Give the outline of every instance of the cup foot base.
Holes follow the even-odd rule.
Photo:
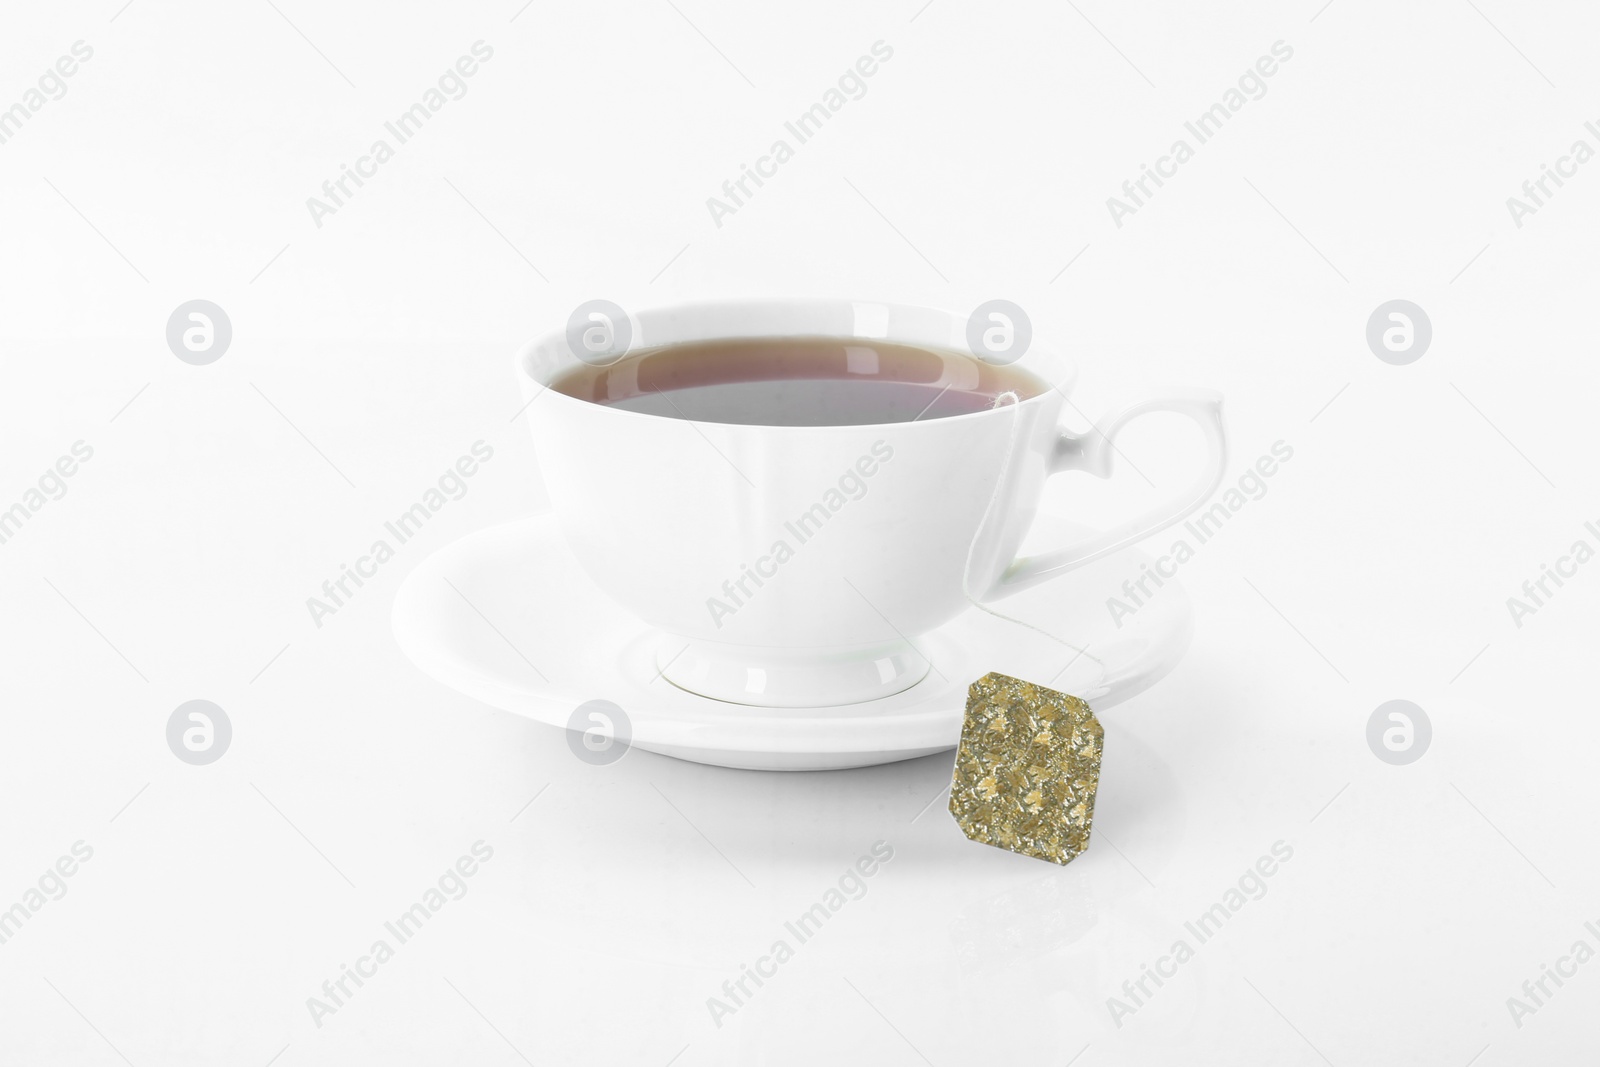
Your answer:
[[[876,700],[906,690],[920,682],[929,672],[931,664],[906,641],[845,648],[787,649],[729,645],[663,635],[656,648],[656,665],[668,682],[688,692],[729,703],[776,708],[830,707]]]

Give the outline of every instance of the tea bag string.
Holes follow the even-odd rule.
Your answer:
[[[973,556],[979,538],[987,527],[1004,488],[1016,450],[1022,426],[1019,406],[1022,399],[1016,391],[1008,390],[996,396],[992,408],[1006,406],[1012,410],[1010,436],[1001,467],[980,523],[969,545],[963,572],[962,586],[964,595],[971,605],[992,616],[1024,627],[1078,653],[1074,660],[1085,656],[1104,667],[1103,661],[1089,653],[1087,648],[1077,646],[1034,624],[999,612],[982,603],[971,594],[970,585]]]

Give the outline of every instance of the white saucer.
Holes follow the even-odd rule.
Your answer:
[[[680,690],[658,675],[653,654],[657,643],[674,641],[651,630],[595,588],[571,555],[549,512],[476,532],[437,551],[410,573],[396,595],[391,623],[401,650],[429,676],[486,704],[564,728],[577,705],[596,698],[621,706],[630,720],[632,746],[684,759],[727,767],[770,770],[844,769],[904,760],[954,748],[959,740],[968,685],[993,670],[1080,696],[1099,712],[1148,688],[1174,667],[1189,645],[1191,606],[1182,586],[1170,579],[1117,628],[1105,603],[1151,558],[1131,548],[991,606],[1060,639],[974,609],[914,642],[935,668],[923,681],[902,693],[865,703],[810,709],[770,709],[725,703]],[[1029,539],[1060,545],[1091,531],[1079,525],[1040,514]]]

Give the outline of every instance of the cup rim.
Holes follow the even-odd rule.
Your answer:
[[[975,357],[964,341],[966,319],[950,311],[927,306],[840,298],[739,298],[655,305],[627,314],[637,340],[628,351],[691,341],[747,337],[807,337],[873,340],[937,347]],[[541,333],[519,347],[514,355],[514,368],[532,416],[531,401],[546,392],[554,394],[562,404],[576,404],[617,417],[772,431],[859,431],[870,428],[946,425],[995,416],[1011,407],[1024,408],[1043,405],[1054,391],[1065,397],[1077,381],[1077,361],[1052,345],[1033,339],[1027,355],[1038,354],[1033,367],[1045,362],[1059,369],[1063,377],[1052,385],[1048,376],[1031,367],[1022,367],[1047,388],[1015,405],[921,421],[911,420],[856,424],[787,426],[758,423],[696,420],[636,411],[594,403],[556,391],[548,384],[558,373],[581,363],[567,346],[565,329]],[[858,331],[784,329],[691,331],[680,337],[650,338],[649,327],[668,331],[668,325],[690,318],[728,316],[744,320],[792,317],[808,312],[841,311],[849,309]],[[945,340],[909,336],[909,331],[892,329],[888,324],[909,318],[945,322],[950,332]],[[875,332],[859,332],[863,312],[883,317],[887,325]],[[535,372],[535,364],[542,364],[543,374]]]

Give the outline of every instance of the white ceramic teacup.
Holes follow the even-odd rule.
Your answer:
[[[666,679],[684,689],[728,702],[771,707],[830,706],[884,697],[919,682],[930,669],[913,640],[979,602],[992,602],[1122,548],[1187,516],[1216,488],[1224,472],[1225,446],[1219,395],[1190,389],[1163,390],[1117,411],[1080,436],[1060,428],[1061,412],[1073,379],[1070,363],[1036,342],[1025,364],[1057,385],[1019,402],[969,414],[872,425],[772,426],[693,421],[607,407],[548,389],[549,382],[580,363],[564,330],[535,340],[518,353],[516,363],[542,472],[558,521],[577,559],[600,588],[663,634],[657,657]],[[1069,469],[1110,476],[1115,435],[1131,418],[1152,411],[1176,411],[1192,418],[1204,433],[1207,454],[1201,474],[1176,499],[1086,541],[1018,559],[1046,477]],[[966,319],[927,308],[829,300],[710,303],[645,311],[628,318],[632,350],[710,339],[777,337],[863,338],[968,353]]]

